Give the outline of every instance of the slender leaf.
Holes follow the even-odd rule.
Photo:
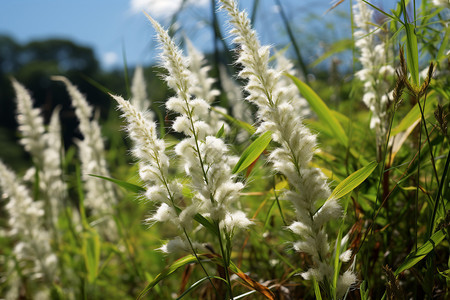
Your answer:
[[[367,281],[363,281],[360,286],[360,290],[361,300],[369,300],[369,290],[367,286]]]
[[[313,280],[314,291],[316,299],[317,300],[322,300],[320,289],[319,285],[316,279],[313,278],[312,280]]]
[[[226,283],[228,282],[224,279],[220,277],[216,276],[210,276],[202,278],[193,284],[176,299],[181,299],[192,291],[199,286],[205,281],[212,279],[216,279],[224,281]]]
[[[167,267],[150,282],[141,292],[138,296],[137,298],[138,300],[143,298],[152,288],[162,280],[166,278],[176,271],[178,269],[183,266],[191,263],[195,263],[197,260],[195,256],[193,255],[188,255],[186,256],[181,258],[176,261],[172,264]]]
[[[445,33],[440,47],[437,54],[436,59],[438,62],[447,57],[448,42],[450,30],[449,27],[446,27],[446,33]]]
[[[239,160],[233,169],[232,173],[238,173],[242,171],[252,164],[261,154],[266,148],[269,144],[272,139],[272,132],[269,131],[264,133],[260,136],[250,145],[245,149],[241,156]]]
[[[406,130],[413,124],[421,119],[421,115],[420,108],[418,104],[416,104],[401,121],[396,127],[391,130],[391,136],[394,136]],[[436,104],[437,104],[437,97],[433,97],[431,92],[426,100],[427,104],[425,107],[423,106],[425,99],[421,99],[421,106],[425,108],[424,111],[424,116],[426,116],[433,112]]]
[[[321,98],[306,84],[294,76],[286,74],[289,78],[291,78],[299,90],[302,95],[308,102],[321,121],[324,122],[343,145],[346,146],[348,145],[348,138],[344,130],[338,120],[333,116],[332,112]]]
[[[101,175],[88,174],[91,176],[99,178],[112,182],[125,189],[132,192],[137,193],[141,193],[145,192],[145,188],[142,187],[128,182],[112,178],[108,177],[100,176]]]
[[[350,192],[358,186],[374,171],[378,164],[377,162],[373,161],[364,167],[356,171],[350,175],[339,184],[333,191],[329,198],[329,199],[333,198],[337,199],[341,198]]]
[[[224,123],[218,132],[217,131],[216,138],[221,138],[223,136],[224,132]]]
[[[164,271],[157,275],[154,280],[149,283],[139,295],[137,299],[142,299],[157,283],[166,278],[178,269],[184,265],[197,262],[196,256],[192,255],[188,255],[176,261],[171,265],[167,267]],[[247,275],[240,270],[234,263],[230,262],[229,269],[239,277],[251,288],[259,292],[267,298],[270,299],[275,299],[274,295],[268,288],[252,279]],[[222,257],[216,254],[198,254],[197,256],[200,258],[204,258],[217,265],[223,266],[223,261]]]
[[[83,242],[82,251],[88,276],[87,277],[90,283],[94,282],[98,275],[99,266],[100,262],[100,247],[101,247],[99,235],[96,231],[91,229],[83,233]]]
[[[395,276],[408,269],[412,267],[420,261],[427,256],[427,254],[433,250],[446,236],[442,229],[433,234],[430,238],[425,244],[420,247],[414,252],[407,256],[405,260],[399,268],[394,272]]]
[[[404,19],[404,23],[406,34],[407,39],[406,43],[407,57],[407,63],[409,71],[411,74],[415,86],[419,87],[419,79],[418,50],[417,37],[415,31],[415,26],[409,23],[407,17],[406,5],[404,0],[402,0],[403,11]]]
[[[368,5],[370,6],[382,14],[389,18],[393,20],[395,20],[403,24],[399,18],[394,14],[395,15],[391,15],[387,13],[381,9],[376,6],[365,0],[361,0],[364,2]]]

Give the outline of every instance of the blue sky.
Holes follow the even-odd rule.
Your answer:
[[[122,63],[122,50],[125,46],[127,60],[130,65],[139,64],[147,64],[153,61],[157,53],[154,40],[154,33],[148,21],[142,13],[142,8],[165,25],[169,23],[170,15],[182,0],[125,0],[119,1],[91,0],[3,0],[0,3],[0,34],[8,34],[21,43],[27,42],[33,39],[42,39],[54,37],[71,39],[80,44],[94,48],[97,57],[104,67],[120,67]],[[190,0],[188,6],[180,17],[180,24],[184,27],[184,32],[202,51],[208,51],[212,49],[211,39],[213,34],[207,24],[211,15],[210,0]],[[287,36],[283,33],[283,27],[274,0],[261,0],[255,25],[263,42],[272,44],[287,43]],[[321,16],[330,5],[330,0],[281,0],[282,4],[288,15],[294,23],[297,30],[307,32],[315,31],[320,24],[316,25],[306,18],[313,12]],[[254,0],[241,0],[241,7],[249,9]],[[348,1],[340,6],[340,10],[348,10]],[[335,16],[337,12],[333,12],[322,18],[326,19]],[[349,29],[349,23],[345,24],[337,24],[341,27]]]

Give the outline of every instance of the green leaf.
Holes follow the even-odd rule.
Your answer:
[[[363,281],[360,286],[360,290],[361,300],[369,300],[369,291],[367,281]]]
[[[409,23],[407,18],[407,14],[406,5],[404,0],[402,0],[402,6],[404,18],[404,23],[406,34],[407,39],[406,43],[407,57],[407,63],[409,71],[411,74],[414,83],[417,88],[419,85],[419,79],[418,50],[417,37],[415,33],[415,26]]]
[[[425,244],[418,248],[415,252],[411,253],[407,256],[405,260],[402,264],[395,272],[395,276],[408,269],[412,267],[425,257],[430,252],[445,238],[445,234],[441,229],[434,234],[430,238]]]
[[[418,106],[418,102],[408,113],[395,128],[391,130],[391,136],[394,136],[406,130],[413,124],[417,121],[421,119],[421,114],[419,104]],[[421,100],[421,105],[423,109],[425,101],[426,103],[424,113],[424,117],[434,111],[434,108],[437,102],[437,97],[432,97],[431,92],[428,97]]]
[[[88,280],[90,283],[94,282],[98,275],[99,266],[100,262],[100,249],[101,247],[99,235],[96,231],[91,229],[84,232],[83,235],[83,241],[82,252],[84,257]]]
[[[223,136],[224,132],[224,123],[218,132],[217,131],[216,138],[221,138]]]
[[[196,256],[192,255],[188,255],[184,257],[179,259],[172,264],[167,267],[150,282],[141,292],[138,296],[137,298],[138,300],[145,296],[154,286],[162,280],[166,278],[176,271],[179,268],[183,266],[188,264],[197,262]]]
[[[268,131],[261,135],[250,145],[245,149],[236,165],[235,166],[232,172],[233,174],[238,173],[245,169],[253,163],[261,154],[266,148],[269,144],[272,139],[272,132]]]
[[[200,284],[204,282],[205,281],[212,279],[216,279],[224,281],[226,283],[228,282],[224,279],[220,277],[216,276],[209,276],[207,277],[202,278],[193,284],[177,298],[177,300],[181,299],[195,289],[200,286]]]
[[[178,269],[183,266],[187,264],[194,263],[198,262],[196,257],[193,255],[188,255],[176,261],[171,265],[165,268],[165,270],[156,276],[154,280],[149,283],[142,291],[137,298],[138,300],[145,296],[157,283],[166,278]],[[230,271],[234,273],[245,282],[248,287],[254,290],[259,292],[267,298],[270,299],[275,299],[272,292],[266,287],[250,278],[250,277],[241,271],[234,263],[230,262],[230,264],[228,267]],[[216,254],[197,254],[198,259],[205,259],[217,265],[224,267],[224,263],[222,257]]]
[[[350,175],[339,184],[333,191],[329,198],[329,199],[333,198],[337,199],[341,198],[350,192],[358,186],[374,171],[378,164],[377,162],[373,161],[364,167],[356,171]]]
[[[101,176],[100,175],[88,174],[91,176],[106,180],[112,182],[125,189],[132,192],[137,193],[142,193],[146,191],[145,188],[142,187],[128,182],[112,178]]]
[[[197,213],[194,217],[194,221],[195,220],[202,225],[212,233],[217,235],[218,234],[217,229],[213,224],[213,223],[206,218],[201,215],[202,214]]]
[[[345,147],[348,145],[348,138],[344,130],[338,120],[334,116],[331,111],[325,103],[308,85],[297,78],[289,74],[285,74],[290,78],[291,78],[299,90],[302,95],[308,102],[311,107],[317,115],[322,122],[328,126],[331,131]]]
[[[320,289],[319,285],[316,279],[313,278],[312,280],[313,280],[314,291],[316,299],[317,300],[322,300]]]
[[[446,32],[444,35],[441,45],[439,49],[436,57],[436,61],[438,62],[446,58],[447,56],[446,51],[447,53],[448,46],[448,42],[450,30],[449,27],[446,27]]]
[[[368,5],[370,6],[382,14],[389,18],[393,20],[395,20],[403,24],[399,18],[395,15],[391,15],[387,13],[381,9],[376,6],[365,0],[361,0],[364,2]]]

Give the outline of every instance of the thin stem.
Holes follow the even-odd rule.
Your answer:
[[[423,109],[420,103],[420,99],[418,99],[418,103],[421,114],[422,123],[425,130],[426,137],[429,147],[430,154],[431,158],[432,165],[435,177],[436,177],[437,184],[440,185],[439,180],[435,163],[434,155],[432,151],[432,146],[429,138],[429,134],[427,128],[425,119],[424,114],[424,107]],[[425,107],[427,94],[425,94],[424,103],[424,105]]]
[[[419,126],[419,134],[418,153],[418,158],[419,156],[417,171],[417,182],[415,200],[414,218],[417,220],[417,218],[418,212],[417,214],[419,199],[418,201],[419,196],[420,176],[420,165],[421,161],[420,158],[422,146],[421,147],[422,141],[422,130],[420,130],[421,126]],[[418,226],[417,222],[416,220],[414,226],[415,236],[415,250],[417,250],[417,238]],[[419,122],[422,123],[422,122],[423,121]]]
[[[224,262],[225,274],[227,283],[228,293],[231,300],[233,300],[233,296],[231,284],[228,267],[230,262],[230,259],[228,255],[226,255],[225,250],[223,245],[222,236],[219,225],[218,221],[214,221],[218,233],[219,243],[223,261]]]
[[[174,209],[177,214],[178,217],[180,215],[179,214],[176,208],[174,197],[172,192],[171,192],[160,165],[159,158],[155,152],[155,158],[160,174],[159,178],[165,187],[168,193],[171,202]],[[189,236],[184,227],[182,227],[184,234],[197,261],[203,270],[209,281],[213,287],[217,295],[219,295],[218,291],[211,279],[211,278],[206,269],[199,258],[197,254]]]
[[[203,270],[212,286],[214,289],[217,295],[219,296],[219,293],[216,287],[212,281],[210,276],[202,263],[196,252],[190,239],[184,227],[183,230],[183,231],[189,244],[194,255],[197,261]]]
[[[384,157],[382,167],[380,171],[380,179],[377,187],[375,205],[379,204],[378,203],[379,197],[378,197],[381,184],[386,165],[386,160],[387,152],[393,121],[395,114],[395,108],[389,125],[388,133],[386,139],[384,153]],[[387,200],[389,198],[390,192],[382,202],[379,207],[373,215],[372,220],[367,231],[366,232],[355,254],[359,252],[367,237],[370,233],[372,231],[375,220],[382,208],[384,204]]]
[[[434,232],[434,224],[438,207],[439,205],[439,201],[441,197],[442,191],[444,186],[445,178],[448,172],[450,161],[450,152],[449,150],[441,179],[441,184],[439,184],[439,186],[438,193],[436,197],[435,204],[429,228],[428,227],[427,240]]]

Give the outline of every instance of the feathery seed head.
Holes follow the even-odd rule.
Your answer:
[[[137,66],[134,73],[131,86],[131,91],[132,97],[130,101],[138,110],[142,112],[147,111],[150,105],[150,101],[148,99],[144,74],[142,66]],[[149,120],[153,120],[153,112],[149,111],[148,116]]]
[[[17,119],[19,126],[19,130],[22,135],[20,142],[25,148],[30,153],[34,156],[36,162],[41,162],[43,159],[43,153],[46,146],[42,138],[45,132],[43,119],[40,110],[33,108],[33,102],[30,93],[16,80],[12,77],[12,84],[16,94],[17,112]]]

